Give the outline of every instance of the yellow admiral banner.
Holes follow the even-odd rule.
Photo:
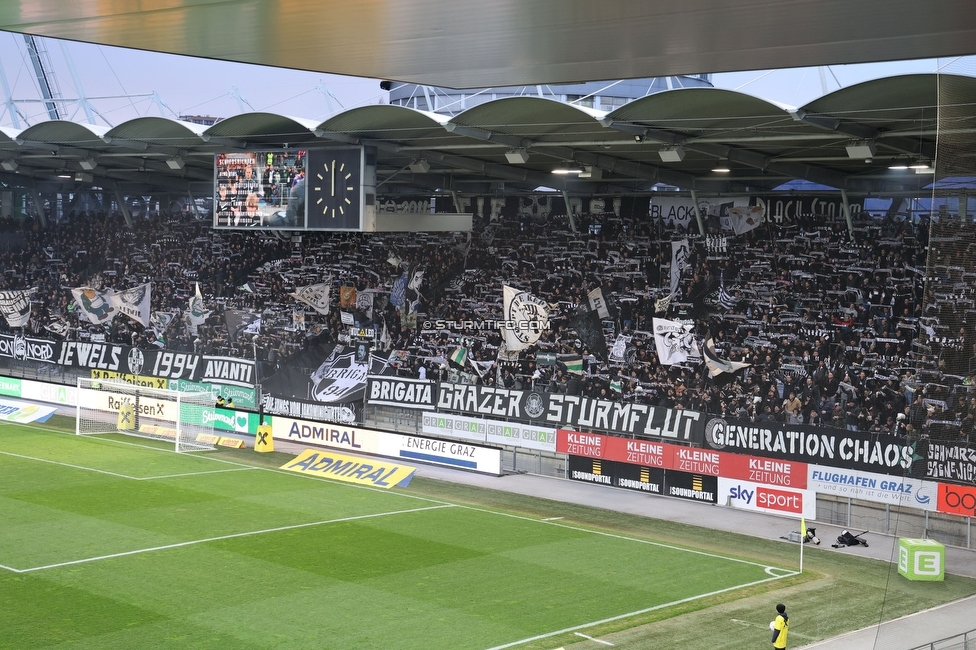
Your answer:
[[[359,484],[388,489],[393,486],[407,487],[416,469],[380,460],[366,460],[329,451],[307,450],[281,467],[281,469]]]

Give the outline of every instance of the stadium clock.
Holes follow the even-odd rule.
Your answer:
[[[363,195],[363,148],[357,147],[309,150],[307,164],[307,225],[309,229],[361,230]]]

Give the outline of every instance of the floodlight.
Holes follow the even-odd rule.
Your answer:
[[[523,148],[510,149],[505,155],[507,160],[511,164],[523,164],[527,162],[529,158],[527,151]]]
[[[866,159],[873,158],[876,153],[876,146],[873,140],[851,140],[846,146],[846,150],[850,159]]]
[[[4,160],[0,162],[0,166],[4,170],[10,172],[14,172],[18,169],[19,165],[15,160],[9,159],[11,160]]]
[[[93,182],[93,175],[89,173],[83,172],[76,172],[74,175],[74,180],[77,182],[89,183]]]
[[[80,165],[82,169],[86,171],[90,171],[94,170],[98,163],[92,158],[88,158],[80,161]]]
[[[167,166],[172,170],[178,170],[183,169],[185,164],[181,157],[174,157],[166,160]]]
[[[660,157],[663,162],[681,162],[685,156],[685,152],[683,148],[679,146],[669,146],[661,149],[658,151]]]
[[[425,159],[411,161],[408,166],[411,171],[415,173],[426,173],[430,170],[430,166],[429,162]]]
[[[579,178],[586,178],[594,180],[598,180],[602,179],[602,171],[599,167],[591,166],[584,166],[584,170],[579,174]]]
[[[715,173],[727,173],[731,172],[731,167],[730,163],[728,159],[723,159],[718,162],[712,169],[711,171]]]

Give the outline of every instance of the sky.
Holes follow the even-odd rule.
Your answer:
[[[211,60],[42,38],[62,97],[75,98],[85,95],[98,113],[93,115],[95,123],[115,125],[139,116],[206,115],[223,118],[253,109],[321,121],[345,109],[386,102],[386,94],[375,80]],[[944,70],[976,76],[976,56],[953,59],[909,61],[715,74],[712,83],[717,87],[739,91],[791,106],[801,106],[826,93],[874,78],[902,74]],[[12,97],[30,125],[48,119],[22,35],[0,31],[0,64]],[[82,122],[89,121],[79,104],[66,104],[67,119]],[[0,104],[0,126],[13,127],[13,121],[6,105]],[[0,102],[7,100],[0,85]],[[28,125],[21,119],[20,129]]]

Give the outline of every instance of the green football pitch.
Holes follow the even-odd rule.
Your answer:
[[[594,529],[416,495],[409,490],[383,491],[262,468],[208,454],[178,454],[138,439],[75,436],[34,427],[3,424],[0,433],[0,646],[8,648],[60,647],[69,648],[505,648],[590,627],[792,575],[791,570]]]

